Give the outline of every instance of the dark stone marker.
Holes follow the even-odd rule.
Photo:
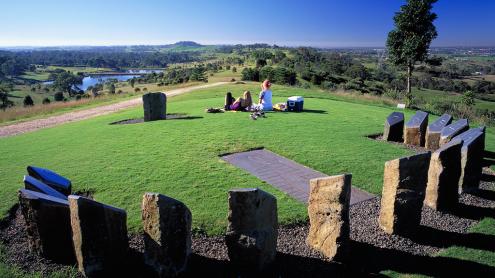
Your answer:
[[[174,277],[179,275],[186,270],[188,259],[191,252],[191,246],[192,242],[191,235],[191,211],[181,202],[172,198],[156,193],[147,193],[143,195],[142,210],[142,217],[144,232],[144,258],[145,264],[149,265],[160,277]]]
[[[128,240],[126,222],[126,213],[124,210],[106,205],[80,196],[70,195],[68,199],[70,209],[72,230],[74,247],[79,269],[80,272],[87,277],[91,277],[122,271],[125,267],[126,258],[128,250]]]
[[[485,142],[485,134],[483,133],[483,129],[477,128],[473,128],[455,137],[454,139],[464,141],[461,153],[461,175],[459,183],[459,192],[468,192],[478,189],[482,173],[482,160],[484,152]]]
[[[244,189],[234,189],[229,191],[229,203],[228,226],[226,236],[226,243],[228,250],[228,255],[232,264],[242,271],[262,271],[275,261],[276,253],[278,230],[277,207],[277,201],[275,197],[268,193],[256,188],[248,188]]]
[[[410,234],[415,232],[420,224],[425,191],[426,189],[431,152],[424,153],[392,160],[385,163],[384,180],[379,219],[379,226],[386,232],[390,234]]]
[[[392,141],[401,142],[403,139],[404,118],[404,114],[400,112],[392,112],[387,118],[385,122],[384,134],[383,136],[384,140],[388,141]]]
[[[439,148],[439,144],[440,140],[441,132],[444,127],[448,125],[452,122],[452,116],[451,116],[447,114],[444,114],[434,122],[427,127],[425,145],[426,148],[431,150],[435,150]]]
[[[33,177],[40,180],[42,182],[67,196],[71,194],[71,189],[72,185],[70,180],[50,170],[43,168],[32,166],[28,166],[27,169],[28,174]]]
[[[59,192],[51,187],[32,177],[28,175],[23,177],[25,178],[24,179],[25,189],[38,192],[58,198],[65,200],[67,200],[67,196]]]
[[[459,200],[458,187],[459,181],[461,174],[461,149],[463,145],[463,140],[454,139],[433,153],[430,162],[425,199],[424,204],[436,210],[443,211],[451,211],[456,208]]]
[[[443,128],[441,132],[439,144],[440,147],[451,141],[454,137],[463,132],[469,129],[469,123],[467,119],[461,119]]]
[[[142,96],[144,115],[144,122],[149,121],[162,120],[166,119],[166,103],[167,101],[165,93],[149,93]]]
[[[407,122],[405,127],[404,142],[405,144],[419,146],[424,146],[425,142],[425,138],[428,121],[428,113],[421,111],[417,111],[415,115]]]
[[[59,263],[67,263],[71,264],[75,262],[75,258],[71,232],[70,214],[68,202],[65,200],[41,193],[24,189],[19,190],[19,198],[20,208],[26,223],[26,229],[28,240],[30,250],[41,256]]]

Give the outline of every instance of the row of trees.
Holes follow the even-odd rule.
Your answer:
[[[20,75],[32,65],[49,65],[72,66],[106,67],[110,68],[133,67],[165,67],[171,63],[185,63],[199,60],[199,54],[194,52],[169,52],[165,53],[161,52],[105,52],[93,50],[92,51],[72,50],[37,50],[35,51],[22,51],[16,52],[4,51],[0,51],[0,76],[16,76]]]

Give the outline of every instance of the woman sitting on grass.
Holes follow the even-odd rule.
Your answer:
[[[272,91],[270,90],[271,86],[271,82],[269,80],[265,80],[262,84],[261,86],[262,90],[260,93],[259,98],[259,103],[258,107],[264,111],[269,111],[273,110],[272,97]]]
[[[226,106],[226,110],[239,111],[245,111],[252,106],[253,102],[252,101],[251,93],[249,91],[245,91],[242,97],[240,97],[231,104],[227,103],[230,101],[227,101]],[[226,97],[229,98],[229,92]]]

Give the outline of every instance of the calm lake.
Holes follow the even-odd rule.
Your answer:
[[[130,70],[127,70],[128,74],[116,75],[95,75],[83,77],[82,84],[78,85],[78,89],[85,91],[88,87],[93,86],[97,84],[104,83],[110,79],[115,79],[119,81],[126,81],[134,77],[138,77],[143,74],[154,73],[152,72],[158,73],[164,70],[152,69],[134,69]],[[42,83],[45,85],[49,85],[53,84],[53,81],[46,81]]]

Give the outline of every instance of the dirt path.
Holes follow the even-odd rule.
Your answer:
[[[112,113],[124,109],[136,106],[142,103],[141,97],[116,103],[73,112],[69,112],[64,114],[53,116],[46,118],[33,120],[0,127],[0,138],[17,135],[23,133],[29,132],[48,127],[51,127],[65,123],[70,122],[78,121],[98,116]],[[227,84],[229,82],[218,82],[216,83],[182,88],[171,90],[166,92],[167,97],[175,96],[196,90]]]

